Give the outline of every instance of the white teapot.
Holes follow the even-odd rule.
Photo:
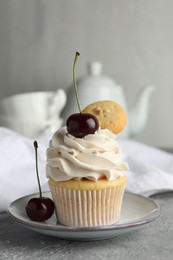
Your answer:
[[[10,96],[0,100],[0,125],[11,129],[27,137],[34,138],[38,136],[43,134],[52,133],[62,126],[63,122],[63,118],[60,118],[60,113],[64,106],[66,102],[66,94],[63,89],[59,89],[56,91],[42,91],[38,92],[22,93]]]
[[[84,108],[89,104],[96,101],[103,100],[112,100],[118,103],[123,107],[127,114],[127,118],[128,120],[127,124],[125,128],[118,136],[123,137],[128,137],[134,135],[142,130],[145,126],[147,122],[148,113],[149,109],[149,102],[151,94],[155,88],[154,86],[147,86],[141,89],[141,90],[137,97],[136,102],[131,110],[128,110],[127,104],[124,96],[122,87],[118,85],[111,79],[102,75],[102,64],[98,62],[94,62],[89,64],[88,65],[88,75],[85,77],[77,80],[77,84],[78,92],[79,97],[82,108]],[[67,104],[62,112],[62,117],[66,120],[70,114],[74,113],[79,112],[78,109],[75,95],[73,85],[67,93]]]

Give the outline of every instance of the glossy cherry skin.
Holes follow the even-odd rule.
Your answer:
[[[78,138],[81,138],[89,134],[93,134],[97,131],[99,127],[99,123],[97,118],[93,114],[85,113],[76,113],[69,116],[66,122],[67,130],[70,134]]]
[[[54,203],[50,198],[44,197],[40,197],[42,198],[33,198],[29,200],[26,206],[26,212],[30,219],[41,222],[46,220],[50,218],[52,215],[54,211],[55,205],[54,207]]]

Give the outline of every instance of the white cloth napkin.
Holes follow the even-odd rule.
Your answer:
[[[130,169],[126,174],[128,182],[127,183],[126,190],[132,192],[148,196],[158,193],[169,191],[173,191],[173,155],[162,150],[131,140],[124,140],[119,142],[121,149],[125,152],[124,156],[129,165]]]
[[[34,151],[33,140],[20,135],[8,129],[0,127],[0,212],[6,211],[11,202],[20,197],[33,193],[38,192],[38,186],[36,174],[35,169],[35,156]],[[39,173],[42,189],[43,191],[48,190],[47,180],[45,175],[46,155],[46,145],[39,142],[38,138],[37,140],[39,144],[38,154],[39,160]]]
[[[35,170],[35,159],[33,143],[34,140],[29,139],[6,128],[0,127],[0,203],[0,212],[6,211],[11,202],[20,197],[37,192],[38,192],[38,187]],[[152,147],[130,140],[122,140],[118,142],[124,153],[125,151],[124,158],[129,162],[130,170],[126,173],[128,180],[126,190],[132,192],[148,196],[158,192],[169,191],[173,191],[173,155]],[[49,135],[37,137],[37,139],[39,146],[38,152],[39,164],[39,173],[41,182],[42,190],[45,191],[49,189],[46,176],[45,177],[46,155],[46,150],[51,136]]]

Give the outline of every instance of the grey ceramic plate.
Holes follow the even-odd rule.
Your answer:
[[[158,217],[160,212],[159,207],[155,202],[150,199],[137,194],[129,193],[124,194],[120,223],[108,226],[94,227],[78,227],[64,226],[56,222],[56,218],[54,214],[48,221],[44,222],[36,222],[29,219],[25,212],[25,205],[29,199],[36,196],[36,193],[19,199],[11,203],[8,212],[12,219],[27,228],[40,233],[60,238],[71,240],[97,240],[110,238],[125,233],[136,230],[143,227],[147,224],[153,221]],[[44,193],[44,196],[51,197],[50,193]]]

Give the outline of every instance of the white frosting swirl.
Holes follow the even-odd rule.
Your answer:
[[[94,181],[105,177],[109,180],[114,180],[119,177],[123,175],[124,171],[128,169],[128,164],[122,161],[121,156],[121,152],[117,142],[115,139],[115,135],[108,130],[107,129],[103,130],[100,129],[93,134],[90,134],[82,138],[76,138],[68,133],[65,126],[54,133],[54,134],[47,150],[47,165],[46,172],[47,178],[51,177],[54,181],[64,181],[72,179],[79,179],[85,178]]]

